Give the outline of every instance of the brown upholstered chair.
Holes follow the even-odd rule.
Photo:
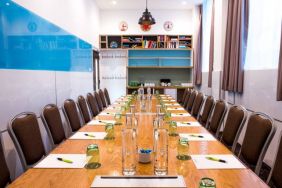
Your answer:
[[[282,186],[282,153],[282,132],[281,132],[280,136],[279,140],[280,139],[278,147],[276,153],[274,161],[274,164],[272,168],[268,177],[267,182],[271,187],[277,187],[281,188]]]
[[[106,98],[108,106],[109,105],[111,105],[110,97],[107,89],[105,87],[104,90],[104,94]]]
[[[193,107],[192,108],[191,115],[196,118],[198,117],[200,110],[202,106],[204,100],[204,96],[203,93],[198,93],[194,101]]]
[[[26,170],[34,165],[40,161],[45,155],[46,154],[41,135],[39,126],[36,115],[34,113],[30,112],[25,112],[15,116],[9,123],[8,126],[8,130],[9,134],[12,139],[18,154],[21,162],[23,166],[24,170]]]
[[[212,96],[208,96],[205,100],[205,103],[204,104],[202,113],[198,116],[198,120],[200,124],[206,127],[206,125],[210,116],[215,103],[215,101],[213,97]]]
[[[220,129],[226,113],[227,111],[227,103],[225,101],[221,100],[217,100],[214,107],[213,111],[209,120],[208,121],[207,127],[210,132],[217,137],[218,137]]]
[[[182,104],[184,104],[185,99],[188,92],[188,88],[187,87],[184,91],[182,98],[180,102]]]
[[[5,159],[4,150],[2,143],[2,136],[0,133],[0,170],[1,168],[0,173],[0,187],[4,187],[11,182],[10,175],[10,173]]]
[[[241,132],[244,125],[247,117],[247,113],[246,109],[242,106],[232,105],[229,109],[226,120],[224,125],[224,129],[221,136],[221,142],[231,149],[232,147],[232,151],[235,153],[236,146]]]
[[[91,93],[88,93],[87,96],[87,100],[89,107],[90,110],[93,117],[97,116],[99,113],[100,112],[99,109],[96,99]]]
[[[108,106],[106,100],[103,90],[99,89],[98,93],[100,97],[104,108],[106,108]]]
[[[94,92],[94,95],[98,104],[99,110],[100,112],[103,111],[103,104],[101,99],[98,93],[96,92]]]
[[[182,106],[183,106],[186,110],[188,102],[192,92],[191,90],[188,90],[185,98]]]
[[[250,115],[247,125],[247,128],[243,142],[239,152],[238,157],[258,175],[260,171],[263,160],[264,157],[270,143],[276,131],[276,127],[272,118],[265,114],[259,112],[255,112]]]
[[[84,97],[80,95],[77,100],[78,107],[82,117],[84,118],[82,118],[85,124],[89,122],[91,120],[88,108],[87,103]]]
[[[264,157],[270,143],[276,131],[276,127],[272,118],[265,114],[256,112],[250,115],[247,125],[247,127],[243,142],[239,152],[238,157],[247,165],[253,170],[254,170],[257,175],[259,175],[259,174]]]
[[[62,141],[66,139],[65,133],[64,131],[63,124],[60,113],[58,107],[54,104],[47,104],[43,109],[41,114],[41,118],[46,130],[48,136],[53,148],[57,145],[61,143]]]
[[[192,92],[190,96],[187,104],[186,109],[190,114],[193,107],[194,102],[197,94],[197,91],[196,90],[192,91]]]
[[[71,129],[72,132],[75,132],[81,128],[81,124],[79,112],[78,112],[76,104],[73,99],[67,99],[66,101],[65,99],[63,106],[63,110],[67,123]]]

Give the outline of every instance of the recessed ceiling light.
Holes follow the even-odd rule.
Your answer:
[[[6,5],[7,6],[9,6],[11,4],[7,2]]]
[[[115,1],[112,1],[112,4],[115,5],[117,4],[117,1],[113,0]]]
[[[182,5],[186,5],[188,3],[186,1],[182,1]]]

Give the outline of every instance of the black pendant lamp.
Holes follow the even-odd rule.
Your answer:
[[[143,25],[152,25],[156,23],[154,18],[152,16],[150,12],[148,11],[147,6],[147,0],[146,1],[146,8],[144,13],[143,11],[143,15],[139,18],[139,20],[138,24]]]

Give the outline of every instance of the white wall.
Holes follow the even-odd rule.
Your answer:
[[[102,50],[101,53],[100,66],[100,70],[102,74],[100,74],[101,88],[107,88],[112,102],[122,95],[126,95],[126,88],[127,84],[126,79],[126,70],[128,54],[127,55],[127,50]]]
[[[70,33],[82,39],[91,44],[98,49],[99,45],[99,9],[96,4],[95,0],[46,0],[13,0],[13,1],[26,8],[49,21],[57,25],[65,30]]]
[[[156,24],[152,26],[151,30],[147,32],[143,32],[139,26],[138,21],[144,11],[140,9],[138,10],[100,10],[100,33],[103,34],[193,34],[193,19],[192,10],[149,10],[155,19],[156,20]],[[168,32],[164,30],[163,25],[164,21],[172,21],[174,25],[173,30]],[[124,32],[119,31],[119,23],[122,21],[126,21],[128,24],[128,30]]]

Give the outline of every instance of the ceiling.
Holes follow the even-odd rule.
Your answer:
[[[148,9],[150,10],[154,9],[163,10],[170,10],[168,9],[175,10],[179,10],[177,9],[183,10],[188,9],[192,9],[194,5],[202,4],[203,0],[148,0]],[[120,10],[129,9],[134,10],[145,9],[146,0],[96,0],[98,7],[103,10]]]

